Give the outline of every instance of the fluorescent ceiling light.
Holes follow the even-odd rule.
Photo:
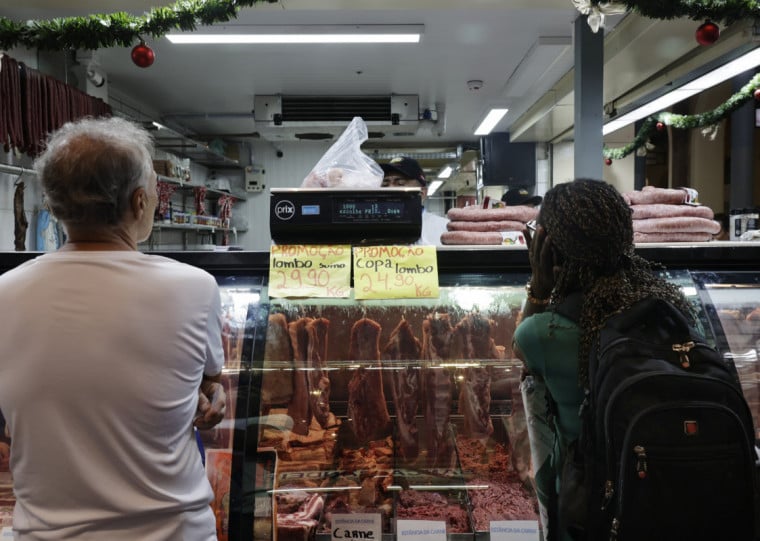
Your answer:
[[[445,165],[440,171],[437,175],[437,178],[442,179],[449,179],[453,172],[453,167],[450,165]]]
[[[484,135],[488,135],[508,112],[508,108],[495,108],[490,110],[484,119],[476,129],[473,135],[479,136]]]
[[[756,48],[734,60],[701,76],[654,100],[623,115],[615,118],[604,124],[602,132],[606,135],[646,117],[664,110],[672,105],[719,84],[735,76],[755,68],[760,65],[760,48]]]
[[[177,44],[320,44],[335,43],[339,44],[354,43],[420,43],[424,25],[304,25],[300,26],[284,25],[260,26],[230,25],[221,28],[226,31],[214,34],[194,32],[165,34],[170,42]]]
[[[443,180],[437,180],[430,182],[430,183],[427,188],[427,196],[431,196],[443,185],[445,181]]]

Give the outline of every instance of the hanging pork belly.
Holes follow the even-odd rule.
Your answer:
[[[372,319],[362,318],[354,324],[351,331],[349,349],[349,359],[360,364],[353,374],[348,386],[348,411],[349,423],[358,442],[362,443],[382,438],[389,435],[392,427],[383,389],[382,374],[380,363],[379,339],[382,327]]]
[[[489,413],[491,400],[491,372],[489,366],[469,366],[464,369],[464,378],[461,382],[461,388],[459,396],[459,411],[463,418],[463,429],[466,436],[485,441],[493,432],[493,424]],[[494,359],[499,357],[491,332],[492,322],[476,312],[468,315],[459,322],[455,328],[455,338],[454,342],[461,345],[454,354],[456,358],[475,361]]]
[[[307,435],[311,421],[311,412],[307,378],[308,335],[307,326],[314,319],[305,317],[289,323],[288,328],[294,356],[293,395],[288,408],[288,415],[293,419],[293,432],[300,435]]]
[[[281,312],[269,315],[266,337],[266,344],[264,358],[264,370],[262,378],[261,393],[262,406],[267,406],[288,403],[293,397],[293,350],[291,344],[286,317]]]
[[[450,410],[452,387],[451,376],[447,369],[440,366],[441,361],[450,360],[450,349],[453,333],[448,313],[434,313],[423,320],[422,358],[433,363],[423,369],[423,383],[425,410],[425,421],[427,436],[427,457],[431,467],[453,469],[457,463],[450,431]]]
[[[307,372],[307,384],[310,409],[313,416],[323,428],[327,428],[330,411],[329,405],[330,391],[330,382],[327,370],[327,355],[329,320],[322,318],[317,318],[307,323],[306,330],[308,338],[307,355],[307,364],[309,368]]]
[[[407,459],[415,459],[419,453],[418,430],[416,419],[420,398],[421,389],[419,361],[421,352],[421,342],[414,336],[410,323],[403,318],[392,332],[382,354],[383,360],[396,361],[401,366],[387,371],[396,415],[397,442],[396,447],[401,456]]]

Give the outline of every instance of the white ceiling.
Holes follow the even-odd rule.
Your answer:
[[[439,123],[425,126],[412,137],[387,137],[371,142],[376,146],[430,146],[477,142],[472,130],[491,104],[507,104],[511,110],[496,131],[509,131],[510,125],[573,66],[572,46],[521,96],[507,97],[505,84],[532,45],[541,37],[571,36],[575,18],[579,15],[569,0],[283,0],[275,4],[263,4],[240,10],[239,17],[224,26],[252,24],[424,24],[424,35],[421,44],[375,45],[173,45],[164,38],[146,40],[156,53],[156,63],[144,70],[131,62],[128,47],[97,50],[96,58],[107,77],[111,95],[128,97],[142,112],[168,124],[185,128],[191,133],[224,138],[259,133],[251,115],[254,95],[277,94],[322,95],[365,95],[418,94],[420,107],[439,110]],[[3,8],[0,14],[17,20],[38,19],[121,10],[139,14],[153,6],[172,3],[158,0],[87,1],[27,0],[11,8]],[[483,87],[477,91],[468,90],[467,80],[483,80]]]

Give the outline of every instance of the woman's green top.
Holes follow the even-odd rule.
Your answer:
[[[568,444],[579,437],[581,426],[579,411],[584,395],[578,383],[578,353],[580,330],[576,323],[557,313],[548,311],[527,317],[517,328],[514,335],[514,342],[521,352],[528,370],[542,385],[536,386],[537,392],[547,387],[556,405],[554,426],[534,427],[533,434],[553,432],[558,435],[545,463],[533,465],[539,501],[546,508],[553,504],[559,485],[558,473],[562,456]],[[525,402],[529,424],[547,424],[546,401],[536,398]],[[531,438],[531,446],[544,446],[546,439]],[[558,539],[570,539],[566,533]],[[539,452],[532,455],[544,456],[548,454]],[[531,411],[531,408],[537,408],[544,411]]]

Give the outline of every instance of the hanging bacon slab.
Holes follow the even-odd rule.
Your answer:
[[[264,367],[267,369],[263,372],[261,390],[261,400],[263,405],[282,404],[288,403],[292,399],[293,393],[293,354],[286,317],[281,312],[269,315],[266,337],[266,344],[264,358]]]
[[[17,182],[14,194],[14,245],[16,251],[25,251],[25,246],[26,234],[28,226],[28,221],[25,214],[24,207],[24,196],[25,182]]]
[[[432,366],[424,367],[423,372],[423,383],[425,410],[425,422],[427,434],[427,455],[430,465],[436,468],[453,469],[457,463],[450,431],[450,410],[452,387],[451,377],[448,370],[440,366],[440,362],[450,359],[450,349],[453,333],[448,313],[436,313],[427,317],[423,322],[422,359],[432,361]]]
[[[382,438],[390,434],[392,427],[383,388],[382,375],[379,362],[380,358],[379,341],[382,326],[370,319],[362,318],[354,324],[351,331],[349,349],[349,360],[354,361],[371,361],[363,363],[354,372],[348,386],[348,412],[349,422],[357,439],[360,443]]]
[[[310,409],[312,414],[319,424],[325,429],[328,425],[330,410],[329,406],[330,392],[330,381],[327,369],[327,355],[329,320],[322,318],[318,318],[307,323],[306,330],[308,339],[306,363],[309,369],[307,373],[307,386]]]
[[[421,342],[414,336],[411,326],[407,320],[402,319],[393,331],[382,353],[383,360],[394,361],[401,365],[386,372],[389,378],[396,418],[397,442],[397,450],[405,459],[415,459],[419,453],[418,430],[416,418],[420,400],[421,388],[421,373],[418,364],[421,352]]]
[[[307,381],[308,357],[308,336],[307,325],[314,320],[310,318],[301,318],[288,324],[288,329],[294,356],[293,396],[287,411],[293,422],[293,432],[303,436],[308,434],[312,416],[308,391],[310,386]]]
[[[463,429],[466,436],[485,441],[493,432],[493,424],[489,413],[491,400],[491,379],[490,366],[485,366],[471,366],[464,369],[464,378],[461,382],[461,388],[459,396],[459,411],[463,418]],[[499,357],[492,335],[492,322],[478,313],[473,313],[462,319],[455,328],[456,342],[461,343],[461,353],[456,357],[472,361],[483,361]]]

